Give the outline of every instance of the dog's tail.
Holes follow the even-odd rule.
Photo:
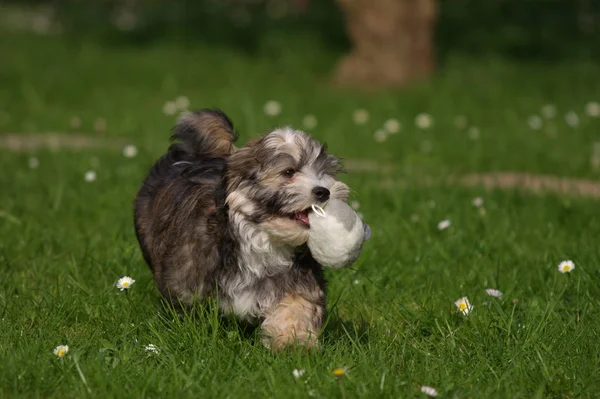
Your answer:
[[[169,149],[169,154],[177,160],[184,161],[191,161],[200,159],[215,158],[226,158],[233,152],[235,148],[233,144],[237,138],[231,121],[222,111],[218,110],[203,109],[198,111],[184,113],[178,120],[174,129],[171,140],[174,142]]]

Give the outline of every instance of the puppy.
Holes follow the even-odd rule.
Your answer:
[[[174,302],[186,306],[208,297],[216,298],[222,311],[235,314],[239,319],[260,324],[264,343],[277,350],[294,343],[314,347],[326,313],[326,284],[321,267],[311,256],[306,244],[310,230],[308,214],[313,203],[323,205],[330,197],[347,201],[349,188],[335,177],[342,170],[339,160],[326,152],[326,147],[305,133],[289,128],[277,129],[239,149],[233,146],[236,137],[231,120],[219,110],[202,110],[183,115],[176,124],[168,152],[155,163],[135,199],[135,230],[145,260],[152,270],[156,284],[163,296]]]

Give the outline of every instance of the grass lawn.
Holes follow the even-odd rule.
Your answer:
[[[600,173],[589,165],[600,130],[600,119],[584,114],[586,103],[600,100],[600,66],[591,62],[525,63],[455,54],[445,59],[435,79],[406,90],[370,94],[333,90],[325,80],[338,55],[314,38],[303,36],[287,43],[270,36],[255,53],[243,53],[234,48],[166,39],[142,45],[120,45],[89,37],[62,37],[0,33],[0,132],[45,132],[92,133],[98,117],[106,121],[106,140],[123,138],[138,146],[138,156],[126,159],[119,150],[98,149],[19,152],[0,151],[0,397],[82,398],[123,397],[317,397],[422,397],[421,384],[435,387],[443,398],[558,398],[597,397],[600,389],[600,269],[598,200],[573,196],[535,195],[513,190],[487,191],[442,183],[443,177],[475,172],[514,171],[593,179]],[[330,313],[321,351],[272,353],[262,347],[256,334],[209,309],[182,315],[164,307],[137,246],[132,225],[132,200],[149,166],[165,150],[174,117],[163,114],[163,104],[185,94],[194,108],[219,106],[231,116],[244,141],[283,123],[301,128],[304,115],[314,114],[319,125],[308,130],[346,160],[370,160],[387,167],[380,170],[350,170],[344,178],[374,234],[357,263],[348,270],[328,271]],[[403,128],[382,143],[376,142],[373,134],[389,118],[398,118]],[[283,112],[275,117],[266,116],[262,108],[269,99],[281,102]],[[474,309],[467,317],[458,312],[454,301],[467,295]],[[113,284],[125,274],[137,280],[129,291],[121,292]],[[418,113],[428,113],[434,120],[429,130],[414,126]],[[365,125],[354,124],[353,112],[360,107],[371,115]],[[569,274],[558,273],[557,264],[571,258],[577,267]],[[67,355],[59,360],[52,350],[61,343],[70,346]],[[542,117],[541,108],[548,103],[556,108],[555,118]],[[497,288],[505,294],[499,299],[486,295],[485,288]],[[572,110],[579,121],[571,127],[564,117]],[[338,381],[331,371],[346,366],[346,375]],[[97,181],[85,182],[84,173],[94,169]],[[447,218],[451,227],[440,232],[436,225]],[[475,196],[485,200],[481,210],[471,204]],[[72,117],[81,119],[81,128],[70,127]],[[145,350],[149,343],[160,349],[159,355]],[[32,155],[40,161],[37,168],[28,167]],[[456,126],[458,115],[466,117],[466,126]],[[292,374],[294,369],[306,370],[298,380]]]

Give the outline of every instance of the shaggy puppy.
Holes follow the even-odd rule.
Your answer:
[[[278,350],[293,342],[314,347],[324,319],[326,308],[325,282],[321,267],[311,256],[306,245],[310,229],[308,215],[312,204],[323,204],[330,198],[347,200],[349,188],[334,178],[341,169],[338,159],[326,153],[326,147],[303,132],[286,128],[275,130],[239,149],[233,146],[236,137],[230,119],[219,110],[201,110],[181,116],[174,129],[173,142],[166,154],[158,160],[151,170],[135,200],[135,229],[144,257],[153,272],[155,281],[161,293],[172,301],[186,305],[210,296],[217,298],[223,312],[231,312],[241,319],[260,324],[265,343]]]

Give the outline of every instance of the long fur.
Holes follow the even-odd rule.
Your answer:
[[[331,198],[347,199],[349,188],[334,177],[341,169],[338,159],[328,154],[325,147],[303,132],[287,128],[275,130],[239,149],[233,145],[237,137],[230,119],[219,110],[202,110],[183,115],[176,124],[168,152],[155,163],[135,199],[135,228],[143,255],[153,272],[155,281],[161,293],[172,301],[186,305],[209,296],[217,297],[222,311],[235,313],[241,319],[262,323],[265,338],[283,347],[292,335],[310,343],[321,326],[325,315],[325,282],[321,267],[311,256],[306,246],[310,229],[297,219],[313,204],[326,199],[315,197],[314,187],[327,189]]]

